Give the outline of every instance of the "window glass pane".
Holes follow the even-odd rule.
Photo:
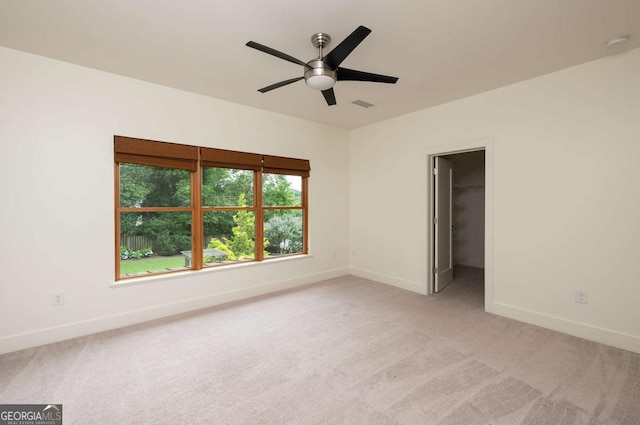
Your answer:
[[[138,275],[170,270],[176,270],[191,268],[191,212],[143,213],[129,212],[120,214],[120,228],[121,232],[120,245],[120,271],[121,277]]]
[[[243,170],[223,168],[202,167],[202,202],[203,206],[253,206],[253,180],[254,172],[249,170]]]
[[[271,174],[263,173],[263,206],[302,206],[301,195],[302,177],[289,175],[275,174]]]
[[[120,206],[125,207],[190,207],[191,196],[190,179],[190,172],[185,170],[162,168],[132,164],[120,164]]]
[[[303,214],[302,210],[266,210],[264,213],[264,225],[265,249],[269,256],[274,256],[298,253],[303,253]]]
[[[255,213],[250,210],[234,210],[230,211],[204,211],[204,267],[225,263],[231,263],[255,259]]]

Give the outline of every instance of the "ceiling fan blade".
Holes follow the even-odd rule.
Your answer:
[[[321,60],[332,69],[335,70],[358,45],[371,33],[370,29],[360,25],[357,29],[346,38]]]
[[[296,77],[298,78],[294,78],[282,81],[271,85],[260,89],[258,91],[265,93],[274,89],[276,89],[284,86],[298,81],[304,79],[304,77]]]
[[[322,93],[326,101],[329,106],[336,105],[336,101],[335,94],[333,88],[331,88],[326,90],[322,91]]]
[[[363,81],[395,84],[399,78],[395,77],[381,75],[360,71],[344,68],[338,68],[336,75],[338,81],[344,81],[348,80],[353,81]]]
[[[274,56],[288,61],[305,67],[310,67],[306,63],[296,58],[276,50],[258,43],[252,41],[246,42],[246,46],[256,49],[263,52]]]

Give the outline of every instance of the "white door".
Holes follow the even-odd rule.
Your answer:
[[[434,223],[434,240],[435,244],[434,249],[434,291],[439,292],[447,286],[453,281],[452,235],[452,200],[453,178],[453,169],[452,162],[440,157],[435,157],[434,180],[434,199],[435,203],[433,223]]]

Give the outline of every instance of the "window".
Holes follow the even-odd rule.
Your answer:
[[[308,209],[307,186],[310,168],[308,160],[304,160],[192,146],[115,136],[114,146],[115,154],[116,280],[145,275],[206,268],[251,261],[261,261],[282,256],[308,253],[307,236]]]
[[[270,257],[307,252],[305,233],[307,224],[306,204],[307,206],[307,179],[309,175],[309,169],[306,161],[268,156],[263,156],[262,191],[263,221],[265,248]]]

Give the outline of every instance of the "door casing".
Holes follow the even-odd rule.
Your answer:
[[[485,242],[484,276],[485,284],[485,311],[493,313],[493,284],[494,272],[493,265],[494,257],[493,253],[494,237],[494,213],[493,206],[494,184],[493,180],[494,170],[494,142],[492,138],[468,141],[444,146],[433,147],[427,150],[427,199],[428,205],[427,218],[427,237],[426,286],[428,294],[433,294],[435,281],[433,271],[434,265],[434,245],[435,241],[433,219],[435,212],[435,204],[433,195],[434,175],[434,157],[485,150]]]

